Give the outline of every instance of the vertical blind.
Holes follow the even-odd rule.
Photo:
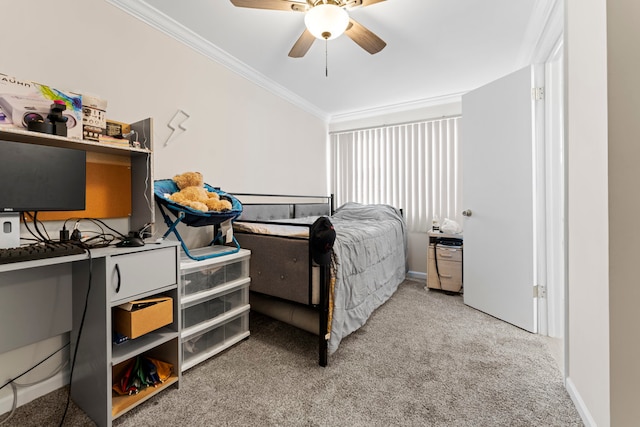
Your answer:
[[[445,217],[461,223],[461,171],[458,150],[460,117],[450,118],[390,126],[333,133],[330,140],[330,187],[335,198],[336,207],[348,202],[368,204],[388,204],[402,209],[409,231],[424,232],[431,228],[433,217],[441,222]]]

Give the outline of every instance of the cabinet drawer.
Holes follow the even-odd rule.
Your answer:
[[[443,260],[438,260],[438,266],[439,278],[441,289],[454,292],[459,292],[462,286],[462,262]]]
[[[249,287],[250,281],[246,280],[243,284],[235,288],[222,293],[216,294],[208,299],[189,304],[183,305],[182,312],[182,328],[188,328],[206,322],[240,307],[247,305],[249,302]]]
[[[181,287],[183,296],[189,295],[209,290],[238,279],[249,277],[249,267],[250,253],[245,250],[241,250],[237,256],[229,257],[225,256],[218,260],[214,259],[196,262],[181,262]]]
[[[443,245],[436,245],[436,254],[438,261],[442,260],[457,261],[459,262],[462,261],[462,247],[450,247]]]
[[[111,256],[109,259],[107,272],[109,281],[111,299],[112,303],[130,299],[134,296],[175,284],[177,279],[177,256],[175,247],[164,248]]]

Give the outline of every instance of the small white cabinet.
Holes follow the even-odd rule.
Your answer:
[[[174,384],[178,385],[181,377],[180,331],[179,253],[178,243],[166,242],[161,244],[132,248],[109,248],[93,250],[91,259],[73,262],[73,306],[72,355],[77,345],[77,357],[73,371],[71,391],[73,400],[99,426],[111,426],[114,419]],[[113,344],[112,314],[115,306],[129,301],[154,296],[167,296],[173,299],[173,323],[121,344]],[[157,388],[149,387],[132,396],[121,396],[114,393],[112,387],[130,362],[138,355],[145,355],[171,364],[174,368],[170,378]],[[81,333],[79,343],[77,339],[79,330]],[[83,318],[86,305],[86,314]]]
[[[461,292],[463,285],[463,270],[462,266],[463,258],[463,250],[462,245],[450,246],[443,245],[438,243],[442,238],[449,239],[455,239],[462,242],[462,235],[441,233],[438,232],[428,231],[429,243],[427,261],[427,288],[434,289],[439,289],[450,292]]]
[[[196,261],[183,254],[180,265],[181,284],[180,289],[181,295],[180,300],[182,327],[181,331],[182,371],[186,370],[239,342],[249,336],[249,290],[250,280],[249,273],[250,251],[241,248],[238,252]],[[226,246],[211,246],[190,252],[198,256],[228,250]]]

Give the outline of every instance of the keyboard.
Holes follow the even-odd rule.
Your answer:
[[[83,248],[71,242],[50,242],[48,243],[38,243],[20,247],[0,249],[0,264],[3,264],[41,259],[80,254],[86,253]]]

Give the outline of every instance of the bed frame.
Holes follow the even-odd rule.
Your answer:
[[[250,303],[253,310],[318,335],[318,353],[319,365],[325,367],[328,363],[329,287],[330,273],[329,266],[320,267],[312,261],[307,237],[260,235],[234,230],[234,234],[241,247],[251,250],[252,256],[250,267]],[[333,214],[333,196],[310,196],[266,195],[246,193],[233,193],[243,204],[243,212],[236,221],[252,223],[266,223],[278,220],[279,224],[303,227],[307,225],[282,220],[313,216],[328,215]]]

